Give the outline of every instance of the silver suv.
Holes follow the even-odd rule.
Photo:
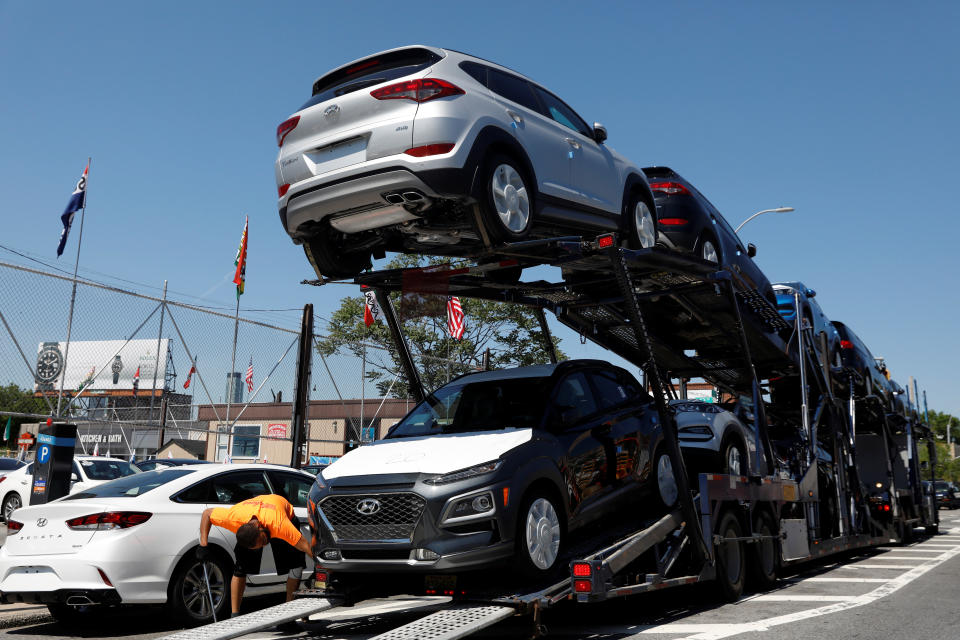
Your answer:
[[[336,278],[353,277],[386,251],[466,256],[499,243],[566,233],[621,231],[632,248],[646,248],[656,244],[655,204],[642,170],[604,145],[607,134],[602,124],[589,125],[558,97],[532,81],[504,67],[454,51],[425,46],[410,46],[382,52],[330,71],[314,83],[311,100],[277,128],[278,155],[276,167],[281,222],[296,244],[302,244],[318,275]]]

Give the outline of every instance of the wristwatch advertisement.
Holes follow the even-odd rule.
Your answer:
[[[58,342],[43,342],[38,353],[36,375],[38,391],[49,391],[54,389],[54,383],[63,371],[64,360]]]
[[[121,360],[121,356],[117,353],[111,366],[111,370],[113,375],[113,384],[117,386],[119,379],[119,375],[123,368],[123,364]]]

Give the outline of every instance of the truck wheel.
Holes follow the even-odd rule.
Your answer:
[[[370,253],[366,251],[354,252],[344,252],[337,249],[336,245],[327,234],[323,233],[312,239],[304,242],[303,247],[306,256],[319,278],[325,277],[335,279],[351,279],[370,266]]]
[[[230,600],[229,591],[232,571],[229,561],[216,551],[210,560],[202,562],[195,558],[191,549],[179,564],[171,579],[168,590],[168,605],[173,613],[182,623],[192,626],[212,622],[210,598],[207,592],[207,586],[204,576],[205,563],[217,619],[221,621],[228,610]]]
[[[724,600],[731,602],[735,601],[741,596],[744,584],[745,562],[742,543],[738,541],[723,541],[716,547],[716,581],[719,593]],[[717,533],[723,538],[738,538],[742,536],[742,531],[739,521],[733,512],[727,510],[721,518]]]
[[[483,220],[491,241],[498,243],[516,241],[525,237],[531,228],[534,208],[534,188],[515,160],[503,154],[492,154],[484,164],[482,190],[479,200]]]
[[[547,576],[557,567],[560,550],[563,542],[564,527],[562,521],[562,514],[555,497],[541,489],[533,492],[525,498],[518,512],[517,541],[516,554],[520,572],[525,578],[538,579]]]
[[[777,582],[777,574],[780,562],[780,552],[778,539],[763,539],[751,545],[749,566],[750,580],[754,588],[759,591],[765,591],[773,588]],[[771,536],[776,535],[776,529],[771,516],[765,512],[761,512],[756,518],[754,526],[754,532],[762,536]]]

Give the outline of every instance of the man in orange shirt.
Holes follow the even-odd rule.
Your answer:
[[[197,551],[197,557],[203,560],[209,557],[208,536],[212,524],[236,533],[235,557],[236,562],[231,583],[231,597],[232,617],[238,615],[245,587],[247,575],[259,573],[263,547],[270,543],[276,561],[277,575],[288,573],[286,588],[286,600],[290,601],[299,584],[305,564],[304,554],[311,554],[310,542],[300,533],[298,520],[290,503],[280,495],[262,495],[241,502],[230,508],[208,508],[202,513],[200,529],[200,547]]]

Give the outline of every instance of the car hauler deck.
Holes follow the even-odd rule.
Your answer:
[[[728,599],[738,599],[748,573],[760,589],[774,585],[778,567],[848,550],[897,541],[913,523],[931,525],[936,513],[902,518],[897,484],[919,504],[919,473],[909,472],[896,479],[895,456],[900,457],[886,417],[864,419],[867,399],[839,397],[847,373],[817,357],[816,337],[808,325],[789,326],[760,292],[736,290],[730,275],[703,260],[658,249],[630,250],[620,248],[613,234],[592,241],[570,238],[514,243],[483,257],[483,264],[461,268],[448,266],[368,272],[356,277],[356,283],[376,291],[413,394],[422,399],[424,391],[389,297],[389,292],[452,295],[525,305],[537,310],[552,360],[556,359],[543,312],[552,311],[561,323],[642,369],[655,401],[679,492],[677,508],[615,532],[605,532],[566,550],[570,575],[555,583],[508,591],[491,587],[478,590],[442,589],[436,592],[455,597],[448,607],[381,635],[376,639],[461,638],[518,613],[532,615],[532,636],[540,633],[539,612],[563,600],[587,602],[711,580]],[[689,479],[679,445],[676,423],[668,401],[676,396],[673,379],[705,378],[723,390],[752,399],[757,452],[750,476],[705,474]],[[167,638],[232,638],[342,604],[344,596],[325,589],[306,589],[296,601]],[[561,268],[562,278],[556,281],[515,282],[504,274],[541,264]],[[904,432],[905,461],[916,461],[916,443],[930,432],[916,425]],[[872,501],[865,483],[871,480],[889,489],[886,505]],[[879,442],[882,448],[876,456],[858,455]]]

